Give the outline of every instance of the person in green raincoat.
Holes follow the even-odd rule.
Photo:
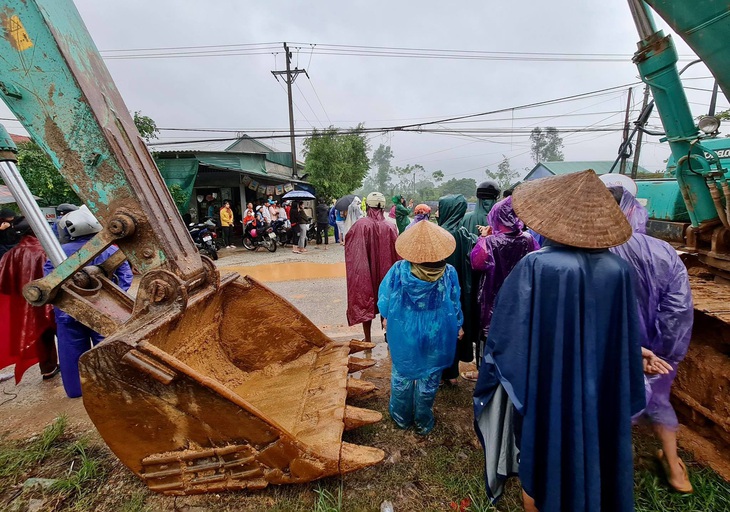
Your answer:
[[[472,275],[470,259],[470,254],[479,237],[461,226],[467,209],[467,200],[462,194],[444,196],[439,199],[439,214],[438,221],[439,225],[450,233],[456,239],[456,248],[453,254],[447,258],[446,262],[455,268],[458,276],[461,292],[460,298],[464,319],[463,327],[464,335],[457,343],[454,361],[451,366],[443,371],[442,376],[444,383],[455,384],[459,375],[459,361],[472,362],[474,357],[473,346],[478,340],[480,330],[479,325],[479,311],[477,301],[478,283]]]
[[[406,204],[405,199],[400,195],[392,197],[392,201],[395,205],[396,222],[399,234],[403,232],[410,223],[410,219],[409,217],[412,212],[412,208],[409,208]],[[411,207],[413,202],[411,199]]]
[[[461,224],[469,232],[479,237],[480,233],[476,226],[487,226],[487,216],[494,204],[499,200],[500,194],[500,190],[498,184],[492,180],[488,180],[478,185],[476,193],[477,201],[476,206],[474,211],[466,213]]]

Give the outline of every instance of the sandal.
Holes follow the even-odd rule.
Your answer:
[[[47,380],[51,379],[60,373],[60,367],[58,364],[52,371],[48,373],[42,374],[42,378],[43,380]]]
[[[686,481],[677,486],[671,481],[671,473],[668,461],[662,449],[657,450],[657,456],[660,462],[667,481],[674,491],[684,494],[693,494],[693,488],[690,482],[686,466],[683,461],[679,458],[679,464],[684,474]]]
[[[478,380],[478,375],[479,375],[478,371],[465,371],[460,373],[460,376],[464,379],[468,381],[475,382]]]

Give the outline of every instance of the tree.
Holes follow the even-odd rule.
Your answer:
[[[320,197],[338,198],[349,193],[362,185],[363,181],[369,170],[369,162],[367,154],[369,149],[365,136],[361,133],[362,123],[351,132],[346,134],[341,134],[332,126],[322,131],[314,130],[313,135],[304,140],[305,171],[309,176],[309,180],[316,189]]]
[[[503,154],[503,159],[498,166],[497,171],[493,171],[487,168],[485,172],[487,177],[494,180],[498,183],[500,190],[506,190],[512,184],[519,174],[519,172],[511,169],[509,159]]]
[[[18,170],[32,193],[40,198],[50,205],[57,205],[61,203],[67,203],[80,204],[80,199],[56,168],[43,150],[33,141],[18,143]]]
[[[133,114],[133,120],[142,138],[148,143],[158,138],[159,131],[154,120],[147,116],[141,114],[141,111],[135,111]]]
[[[444,178],[444,174],[441,170],[437,170],[438,171],[434,171],[432,174],[433,179],[438,183],[440,183]]]
[[[453,178],[439,186],[439,192],[441,196],[452,194],[461,194],[468,198],[475,196],[477,186],[476,181],[472,178],[465,178],[459,179]]]
[[[391,167],[391,161],[393,157],[393,153],[390,146],[387,146],[380,144],[373,154],[370,165],[375,171],[372,181],[373,188],[383,193],[389,190],[391,186],[390,177],[392,168]]]
[[[544,132],[541,128],[537,127],[532,130],[530,135],[531,147],[531,155],[535,163],[547,161],[561,161],[565,158],[562,152],[563,142],[556,127],[548,127]]]

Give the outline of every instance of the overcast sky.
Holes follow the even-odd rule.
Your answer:
[[[121,59],[119,50],[266,43],[296,42],[293,63],[308,70],[311,80],[301,74],[294,87],[295,123],[298,129],[327,126],[350,127],[362,121],[366,127],[394,126],[513,107],[637,82],[637,71],[630,59],[638,39],[626,2],[562,0],[547,2],[431,1],[269,1],[113,0],[76,0],[76,4],[107,64],[128,108],[152,117],[160,128],[190,128],[287,130],[288,124],[286,92],[269,71],[284,68],[283,50],[265,50],[262,55]],[[371,148],[390,143],[395,154],[394,165],[422,164],[429,173],[440,169],[448,177],[483,179],[486,166],[495,167],[505,154],[514,168],[532,167],[527,134],[511,134],[515,129],[542,126],[599,128],[621,126],[627,99],[626,88],[584,99],[472,119],[470,123],[433,125],[428,128],[471,129],[500,129],[497,135],[407,133],[369,135]],[[329,55],[318,48],[333,44],[447,50],[582,54],[616,54],[617,62],[432,59]],[[621,137],[617,131],[564,134],[565,160],[614,160]],[[642,152],[641,164],[651,170],[661,169],[668,154],[667,146],[650,137]],[[164,131],[161,138],[166,141],[220,137],[226,134]],[[693,90],[688,93],[695,115],[706,112],[711,93]],[[696,66],[684,74],[690,78],[709,76],[704,66]],[[712,82],[709,78],[686,82],[693,87],[710,90]],[[635,85],[634,117],[638,112],[643,88]],[[287,152],[288,138],[268,143]],[[677,40],[681,56],[692,56],[686,45]],[[7,123],[11,132],[22,132],[16,121]],[[718,108],[727,108],[727,100],[721,94]],[[202,51],[190,48],[176,53]],[[136,55],[156,52],[139,50]],[[3,104],[2,117],[8,117]]]

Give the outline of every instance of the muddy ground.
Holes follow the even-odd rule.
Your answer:
[[[344,441],[379,447],[387,453],[383,464],[340,478],[330,478],[304,485],[276,487],[249,493],[228,493],[172,498],[152,493],[111,454],[88,419],[81,401],[66,398],[59,378],[42,383],[36,367],[30,370],[17,388],[11,380],[0,385],[0,510],[89,510],[134,512],[158,510],[199,511],[253,510],[306,511],[378,511],[383,501],[391,501],[395,511],[485,510],[520,511],[518,483],[510,481],[506,495],[495,510],[487,501],[484,490],[481,449],[473,430],[471,404],[472,383],[461,380],[457,386],[440,389],[435,403],[436,427],[427,438],[397,429],[387,416],[390,367],[382,335],[377,329],[373,340],[380,343],[373,353],[379,362],[361,376],[377,384],[379,390],[351,404],[383,412],[384,421],[345,434]],[[240,249],[226,252],[217,264],[224,269],[241,272],[251,271],[275,290],[303,311],[320,328],[334,338],[360,338],[359,327],[348,327],[344,317],[346,296],[342,247],[332,245],[328,251],[311,250],[308,255],[293,255],[290,251],[249,253]],[[637,511],[730,510],[730,487],[710,471],[690,461],[695,496],[687,498],[669,494],[653,455],[657,446],[650,435],[638,431],[636,439],[637,466],[636,481]],[[66,417],[64,428],[57,428],[56,437],[48,436],[57,417]],[[53,479],[48,487],[28,485],[32,478]],[[271,262],[281,266],[275,272],[267,271]]]

